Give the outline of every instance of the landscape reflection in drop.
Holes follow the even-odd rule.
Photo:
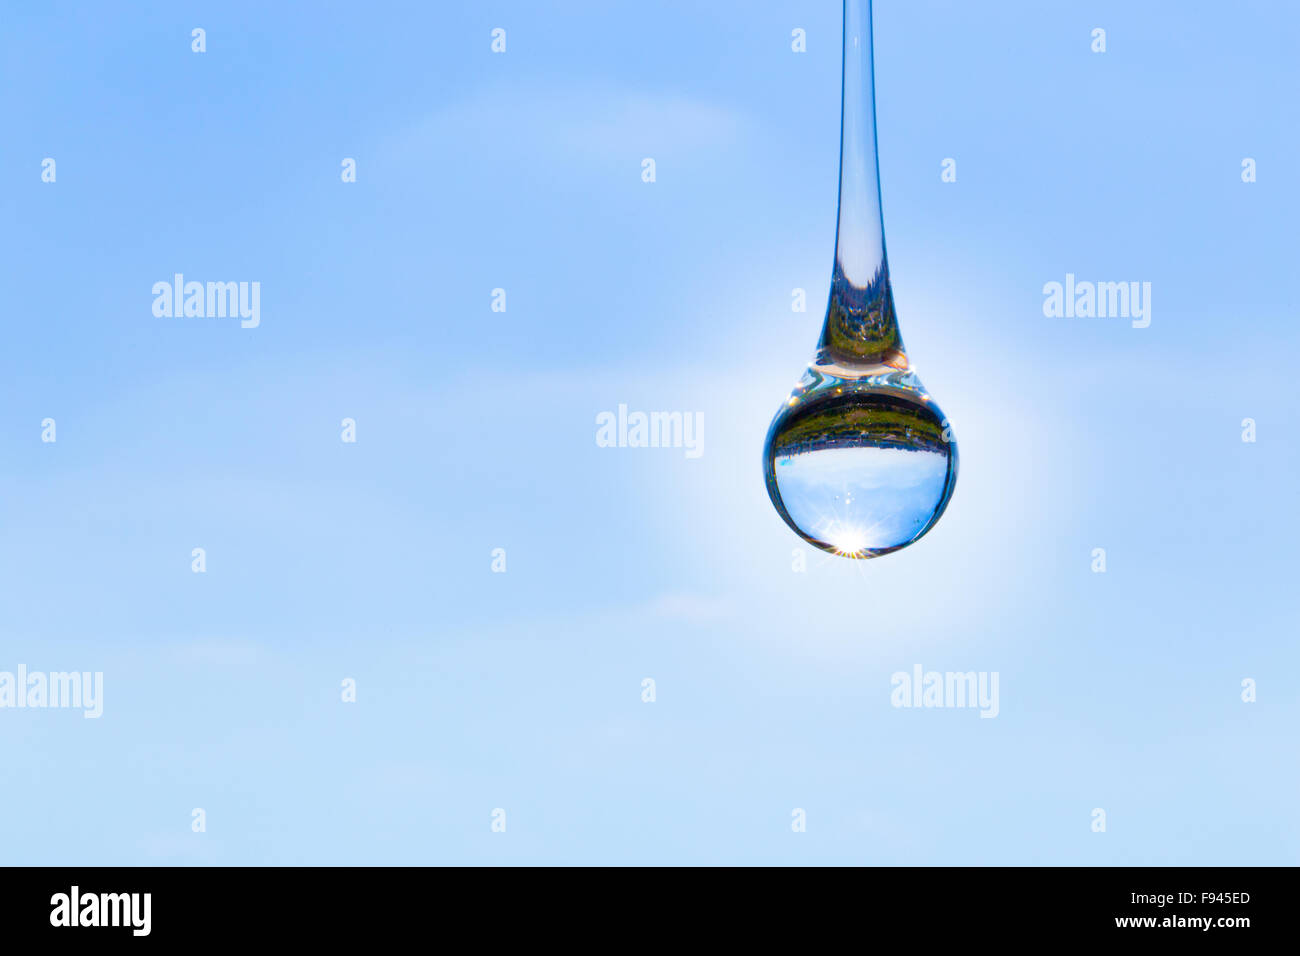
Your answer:
[[[793,398],[773,423],[768,439],[764,470],[769,492],[782,518],[804,538],[819,548],[849,557],[867,558],[899,549],[922,535],[942,514],[955,483],[957,460],[955,444],[945,440],[942,416],[923,393],[908,389],[842,383],[808,391]]]

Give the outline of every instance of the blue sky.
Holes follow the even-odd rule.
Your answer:
[[[955,495],[941,522],[913,548],[867,563],[807,553],[807,571],[792,571],[797,540],[767,502],[759,458],[767,423],[813,353],[830,280],[838,154],[840,9],[836,3],[314,5],[310,13],[259,4],[44,5],[10,12],[0,43],[0,190],[7,345],[0,357],[0,670],[103,671],[105,712],[0,709],[5,859],[15,863],[1286,864],[1300,859],[1292,486],[1297,467],[1294,58],[1300,15],[1287,3],[881,3],[875,12],[877,106],[884,217],[898,313],[910,356],[953,424],[962,459]],[[153,316],[151,286],[179,272],[196,281],[259,281],[262,324]],[[1000,714],[891,707],[891,674],[914,668],[999,673]],[[1044,317],[1042,287],[1066,277],[1152,283],[1152,322]],[[594,417],[618,407],[702,413],[704,451],[597,447]],[[507,30],[506,53],[490,52],[492,28]],[[807,289],[808,312],[791,312],[793,288]],[[492,573],[492,549],[507,549],[507,573]],[[343,158],[357,160],[357,182],[340,182]],[[807,53],[790,51],[792,29],[807,31]],[[1258,182],[1241,182],[1244,157],[1257,160]],[[340,441],[341,419],[356,420],[357,442]]]

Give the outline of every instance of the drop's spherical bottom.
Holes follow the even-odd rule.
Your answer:
[[[920,388],[842,383],[796,393],[773,421],[766,442],[764,460],[766,484],[774,505],[788,525],[808,542],[828,552],[854,558],[869,558],[900,549],[922,536],[942,514],[952,494],[957,472],[957,451],[941,412]]]

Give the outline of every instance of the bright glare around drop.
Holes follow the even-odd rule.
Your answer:
[[[867,532],[862,527],[838,523],[826,531],[825,538],[838,554],[851,557],[862,555],[869,544]]]

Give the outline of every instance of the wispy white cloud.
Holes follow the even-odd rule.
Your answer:
[[[644,610],[655,617],[691,623],[707,623],[735,618],[736,608],[733,600],[725,596],[712,596],[689,593],[665,593],[652,601]]]
[[[242,667],[254,665],[264,659],[266,652],[265,646],[253,641],[239,638],[202,638],[187,641],[170,649],[171,655],[182,661],[194,664],[228,667]]]
[[[747,134],[751,124],[745,116],[729,106],[678,94],[574,87],[502,87],[498,85],[439,109],[383,144],[382,151],[407,157],[452,149],[461,154],[490,150],[495,154],[518,154],[532,160],[541,158],[602,163],[634,156],[667,156],[730,147]]]

